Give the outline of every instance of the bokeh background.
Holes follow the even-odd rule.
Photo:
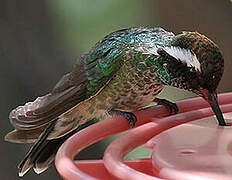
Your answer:
[[[0,138],[0,179],[9,180],[19,179],[17,176],[17,164],[22,158],[29,148],[22,145],[4,142],[4,135],[13,129],[8,120],[8,115],[11,109],[26,102],[34,99],[38,96],[43,95],[50,91],[62,75],[70,71],[75,62],[82,54],[86,52],[99,40],[110,32],[123,28],[135,26],[142,26],[155,27],[160,26],[175,33],[179,33],[182,31],[197,31],[209,37],[218,44],[225,58],[225,72],[218,89],[219,92],[227,92],[232,90],[231,75],[232,77],[232,48],[231,44],[232,40],[232,4],[230,0],[161,0],[82,0],[51,0],[47,1],[15,0],[1,0],[0,5],[0,56],[1,60],[0,69]],[[82,152],[78,157],[83,159],[90,158],[100,158],[108,140],[107,141],[99,143]],[[24,178],[25,180],[38,179],[60,179],[54,167],[50,169],[39,176],[30,171]],[[167,89],[161,95],[171,100],[187,98],[193,95],[184,91],[180,91],[175,89]],[[146,156],[149,152],[140,150],[139,153]],[[137,152],[130,154],[133,156],[138,156]]]

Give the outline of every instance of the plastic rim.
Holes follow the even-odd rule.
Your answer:
[[[125,153],[139,145],[144,143],[155,135],[167,129],[178,125],[187,122],[212,115],[213,113],[208,104],[202,98],[195,98],[176,102],[180,110],[179,114],[165,118],[168,114],[168,110],[162,106],[158,106],[142,110],[135,113],[139,122],[135,126],[142,126],[131,130],[126,134],[115,140],[107,149],[105,153],[104,160],[106,168],[115,176],[121,179],[127,177],[126,179],[135,179],[139,178],[157,179],[156,177],[146,175],[132,169],[123,162],[123,157]],[[77,133],[70,138],[62,145],[57,154],[55,163],[58,171],[63,178],[68,179],[96,179],[78,169],[73,159],[74,157],[80,150],[97,141],[113,134],[129,129],[127,120],[122,117],[114,117],[95,124]],[[219,104],[222,104],[221,108],[224,113],[232,111],[232,93],[228,93],[219,95]],[[159,119],[155,117],[164,117]]]

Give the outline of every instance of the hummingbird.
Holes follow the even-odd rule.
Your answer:
[[[134,27],[119,30],[111,33],[106,36],[100,41],[96,43],[90,51],[79,58],[71,72],[63,76],[48,94],[38,98],[32,102],[29,102],[12,110],[9,116],[10,121],[15,129],[4,137],[6,141],[18,143],[35,143],[19,166],[19,176],[23,176],[29,169],[33,168],[36,173],[40,173],[46,170],[52,163],[59,146],[70,136],[93,119],[104,119],[111,116],[118,115],[124,116],[132,127],[136,122],[136,117],[133,113],[133,111],[139,110],[153,102],[164,104],[172,111],[178,112],[178,108],[176,104],[165,99],[160,99],[156,97],[162,90],[164,86],[171,86],[192,92],[203,98],[208,102],[215,114],[220,126],[225,126],[226,124],[218,103],[216,90],[222,76],[224,68],[224,59],[217,45],[211,40],[205,36],[197,32],[182,32],[176,35],[159,27],[156,28]]]

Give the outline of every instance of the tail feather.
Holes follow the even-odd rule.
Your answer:
[[[39,136],[44,130],[46,128],[45,126],[41,126],[41,127],[35,129],[27,130],[22,130],[16,129],[8,133],[5,137],[5,141],[17,143],[35,143]]]
[[[52,130],[54,127],[56,121],[52,121],[39,137],[38,139],[33,145],[28,152],[25,157],[20,163],[18,166],[19,170],[19,176],[21,177],[32,167],[33,167],[34,162],[39,154],[42,148],[43,149],[45,147],[48,142],[46,140],[49,134]]]
[[[57,139],[47,140],[47,138],[52,131],[56,123],[56,119],[55,121],[51,122],[48,126],[39,137],[37,141],[35,142],[19,165],[18,164],[19,172],[19,176],[21,177],[25,174],[32,168],[34,169],[34,170],[37,174],[41,173],[50,167],[50,166],[53,162],[56,154],[59,148],[63,143],[63,142],[75,133],[88,126],[95,123],[96,121],[97,120],[92,120],[80,126],[66,135],[61,137]]]

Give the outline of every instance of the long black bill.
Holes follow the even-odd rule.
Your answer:
[[[219,106],[217,98],[217,94],[214,92],[212,93],[208,92],[206,96],[209,96],[204,98],[207,100],[216,116],[219,124],[221,126],[226,126],[226,123],[224,119],[223,115]]]

